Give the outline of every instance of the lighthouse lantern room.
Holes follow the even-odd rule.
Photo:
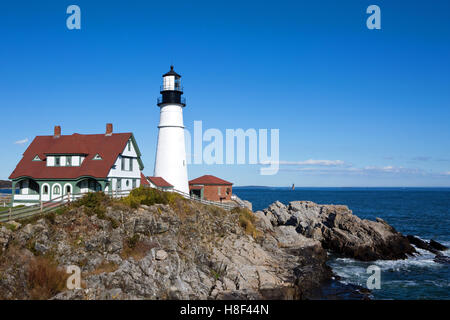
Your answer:
[[[184,129],[183,118],[183,109],[186,104],[184,97],[182,97],[183,91],[181,84],[181,76],[175,72],[172,65],[170,71],[163,75],[163,83],[160,90],[161,95],[158,99],[157,104],[160,108],[160,121],[158,127],[158,137],[154,176],[163,178],[175,187],[173,188],[184,193],[189,193],[186,158]]]

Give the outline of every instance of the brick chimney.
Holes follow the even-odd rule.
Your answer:
[[[106,134],[104,135],[108,136],[111,136],[113,132],[113,125],[111,123],[107,123],[106,126]]]
[[[54,135],[53,137],[55,138],[59,138],[61,135],[61,127],[59,126],[55,126],[54,129]]]

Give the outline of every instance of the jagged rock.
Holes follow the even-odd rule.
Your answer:
[[[434,261],[437,263],[445,264],[449,264],[450,266],[450,258],[449,256],[445,256],[441,254],[439,254],[435,256]]]
[[[123,247],[123,238],[121,234],[120,235],[120,230],[113,230],[110,235],[106,240],[105,238],[106,246],[106,251],[109,253],[118,253]]]
[[[2,226],[0,229],[0,252],[2,252],[7,246],[11,238],[12,233],[13,232]]]
[[[379,218],[375,221],[364,220],[352,214],[351,210],[346,206],[340,205],[321,205],[308,201],[295,201],[289,203],[287,209],[288,219],[280,219],[285,220],[285,224],[295,227],[297,231],[307,237],[320,241],[323,247],[345,256],[365,261],[371,261],[381,259],[405,259],[409,254],[413,254],[415,251],[406,238],[383,220]],[[283,206],[278,201],[269,207],[269,210],[275,214],[282,210]]]
[[[280,202],[278,201],[277,201],[272,204],[266,209],[264,209],[264,212],[271,213],[277,220],[276,226],[277,225],[283,225],[290,219],[290,215],[286,206]]]
[[[249,201],[240,199],[237,195],[233,194],[231,198],[236,204],[242,207],[244,207],[250,210],[252,210],[252,203]]]
[[[49,249],[49,247],[44,243],[39,242],[35,242],[34,247],[34,249],[38,252],[42,254],[45,254]]]
[[[420,239],[412,235],[407,235],[407,238],[410,243],[421,249],[423,249],[431,252],[435,254],[439,254],[439,251],[434,248],[429,244],[427,242]]]
[[[33,232],[33,226],[32,224],[28,224],[24,226],[21,231],[27,234],[31,235]]]
[[[257,224],[264,230],[268,230],[273,231],[273,227],[270,218],[262,211],[256,211],[255,214],[258,220]]]
[[[448,249],[449,248],[436,241],[432,239],[431,239],[429,244],[430,244],[431,247],[435,249],[440,251],[444,251]]]
[[[167,259],[168,255],[166,251],[162,250],[158,250],[156,253],[156,260],[163,260]]]
[[[319,227],[304,217],[302,210],[307,210],[306,216],[315,217],[309,210],[316,210],[315,205],[299,206],[286,206],[278,201],[266,210],[255,213],[254,232],[249,232],[239,224],[239,212],[230,212],[186,201],[181,204],[141,206],[137,209],[110,206],[106,206],[106,219],[96,215],[86,215],[83,206],[73,209],[67,213],[55,217],[55,223],[50,223],[44,218],[12,232],[4,228],[0,229],[0,245],[7,244],[0,263],[0,298],[17,299],[26,299],[30,298],[27,283],[27,267],[33,256],[30,245],[34,244],[34,253],[50,252],[52,257],[60,266],[78,265],[82,272],[82,289],[65,291],[56,295],[53,299],[295,299],[311,297],[313,292],[332,276],[330,268],[326,265],[327,255],[322,242],[309,234],[321,239],[327,236],[318,232]],[[318,218],[317,223],[323,225],[328,222]],[[309,230],[298,234],[298,228]],[[117,220],[113,227],[111,219]],[[290,221],[291,226],[282,225]],[[380,228],[388,228],[380,223]]]

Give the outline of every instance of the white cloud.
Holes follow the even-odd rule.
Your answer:
[[[393,166],[387,166],[379,167],[373,166],[363,167],[362,171],[368,173],[388,173],[409,174],[423,174],[425,173],[422,169],[414,168],[397,167]]]
[[[367,175],[380,174],[411,175],[423,175],[430,174],[421,169],[390,166],[383,166],[379,167],[375,166],[368,166],[360,168],[354,167],[333,167],[311,167],[289,168],[279,169],[285,171],[292,171],[308,173],[312,174],[345,175]]]
[[[265,164],[263,165],[274,163],[272,164],[284,165],[305,166],[305,165],[318,166],[350,166],[350,165],[341,160],[321,160],[307,159],[309,160],[299,161],[285,161],[271,162],[269,161],[265,162],[261,162],[261,164]]]
[[[24,138],[26,139],[19,140],[14,142],[14,144],[22,145],[27,143],[29,141],[28,138]]]

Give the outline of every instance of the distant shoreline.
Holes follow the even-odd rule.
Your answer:
[[[345,187],[333,187],[327,186],[322,187],[302,186],[296,186],[294,190],[301,189],[450,189],[450,186],[418,186],[410,187],[398,186],[400,187],[392,186],[387,187],[379,186],[375,187],[365,186],[357,187],[359,186]],[[292,189],[292,186],[233,186],[234,189],[248,188],[259,189]]]

